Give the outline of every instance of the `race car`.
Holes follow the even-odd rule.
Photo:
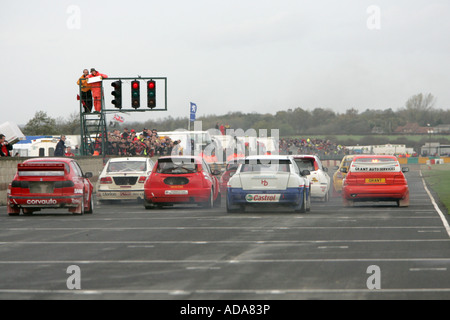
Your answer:
[[[210,166],[201,157],[189,156],[166,156],[158,159],[151,174],[145,182],[144,187],[144,208],[150,209],[167,205],[182,204],[197,204],[207,208],[211,208],[215,205],[219,205],[221,200],[219,181],[216,176],[220,175],[221,172],[217,170],[211,170]]]
[[[220,184],[220,190],[222,195],[226,195],[228,181],[236,172],[239,166],[239,161],[243,160],[241,159],[233,159],[235,160],[228,161],[224,172],[220,178],[219,182]]]
[[[364,156],[355,156],[353,159],[343,183],[342,197],[345,206],[352,206],[355,202],[370,201],[395,201],[399,207],[405,207],[409,206],[409,187],[404,173],[409,171],[408,167],[401,168],[398,160],[395,156],[368,155]]]
[[[43,209],[51,209],[66,208],[74,214],[93,213],[94,208],[93,199],[93,186],[89,179],[92,177],[92,173],[88,172],[84,174],[76,161],[70,158],[37,158],[28,160],[22,163],[18,164],[16,173],[7,190],[7,212],[10,216],[19,215],[21,208],[24,215],[30,215],[34,212]]]
[[[311,199],[318,198],[324,202],[328,202],[330,194],[331,188],[331,180],[328,174],[328,169],[323,166],[321,161],[318,156],[312,155],[294,155],[293,157],[300,171],[305,170],[309,170],[311,174],[308,177],[311,182]]]
[[[113,200],[129,200],[144,199],[144,185],[145,181],[153,169],[154,163],[150,158],[144,157],[129,157],[125,158],[110,158],[99,176],[96,186],[97,201],[101,202]]]
[[[343,179],[345,178],[346,174],[354,156],[355,155],[346,155],[342,160],[339,166],[335,168],[337,170],[336,171],[333,176],[333,197],[341,197]]]
[[[226,204],[227,212],[232,212],[245,211],[246,206],[259,206],[267,207],[268,205],[285,206],[291,207],[297,212],[305,212],[311,210],[310,182],[307,177],[310,173],[309,170],[303,170],[301,173],[292,156],[250,156],[245,159],[228,183],[227,188]]]

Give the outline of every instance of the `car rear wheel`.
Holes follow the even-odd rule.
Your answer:
[[[148,201],[146,197],[144,195],[144,201],[143,199],[144,207],[147,210],[154,209],[155,207],[155,205],[149,201]]]
[[[86,214],[92,214],[94,210],[94,203],[92,194],[91,194],[89,203],[89,207],[85,211]]]
[[[346,207],[353,207],[354,205],[354,201],[352,200],[343,199],[343,205]]]
[[[235,206],[231,205],[228,200],[228,198],[226,202],[226,207],[227,213],[236,213],[240,211],[245,211],[245,207]]]
[[[214,191],[215,190],[211,189],[209,199],[208,197],[208,201],[203,203],[202,206],[207,209],[213,208],[214,206]]]
[[[32,209],[24,208],[23,209],[23,214],[28,216],[32,215],[34,211]]]
[[[74,208],[76,209],[72,211],[73,215],[84,215],[85,212],[85,208],[84,204],[85,200],[84,199],[84,194],[83,197],[80,204],[79,204],[77,208]]]
[[[307,192],[303,191],[302,201],[296,206],[295,207],[295,212],[300,213],[306,213],[307,209],[307,204],[306,193]]]

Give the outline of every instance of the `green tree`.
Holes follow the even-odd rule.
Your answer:
[[[48,116],[46,112],[42,111],[37,111],[32,119],[29,120],[23,129],[23,133],[26,135],[54,135],[58,134],[56,126],[56,120]]]

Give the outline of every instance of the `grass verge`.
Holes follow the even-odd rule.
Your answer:
[[[444,164],[442,165],[421,166],[423,176],[429,187],[436,193],[439,198],[440,202],[444,204],[448,212],[450,208],[450,164]]]

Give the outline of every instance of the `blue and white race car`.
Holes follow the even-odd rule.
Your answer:
[[[250,206],[261,206],[266,207],[269,205],[292,207],[296,212],[305,212],[311,210],[310,183],[308,176],[311,173],[307,170],[300,171],[292,156],[273,156],[252,156],[246,157],[233,176],[229,181],[227,187],[227,198],[226,204],[227,212],[232,212],[245,211],[245,207]]]

